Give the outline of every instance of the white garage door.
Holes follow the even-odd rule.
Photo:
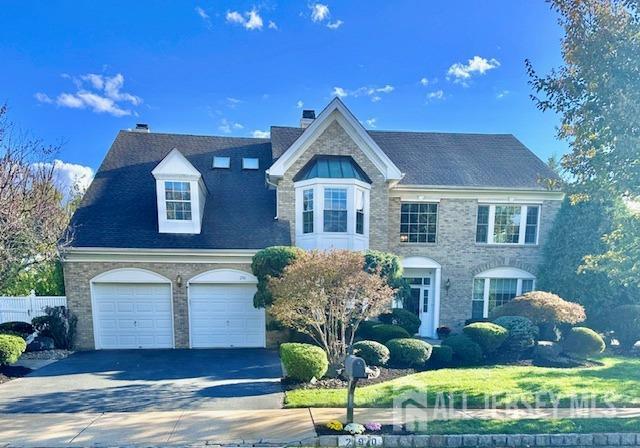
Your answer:
[[[173,348],[173,338],[171,298],[171,286],[167,284],[152,284],[94,283],[93,288],[93,295],[94,317],[96,321],[96,348],[106,349]]]
[[[256,289],[254,285],[214,284],[191,284],[189,288],[190,304],[190,324],[191,346],[195,348],[224,347],[265,347],[265,316],[264,309],[257,309],[253,307],[253,297]]]

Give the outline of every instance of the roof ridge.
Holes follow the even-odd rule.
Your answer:
[[[423,131],[401,130],[389,130],[367,129],[366,132],[371,133],[390,133],[413,134],[425,134],[458,135],[483,136],[510,136],[516,138],[514,134],[510,133],[492,133],[470,132],[457,132],[435,131]],[[271,128],[287,129],[304,131],[305,129],[294,126],[288,126],[272,125]]]
[[[183,133],[169,132],[157,132],[155,131],[147,133],[148,132],[138,132],[133,130],[123,129],[118,132],[123,133],[141,135],[147,136],[154,135],[164,135],[173,136],[188,137],[209,138],[213,138],[235,140],[240,140],[238,139],[257,141],[267,143],[265,142],[270,142],[270,138],[245,137],[243,136],[224,136],[220,135],[198,134]]]

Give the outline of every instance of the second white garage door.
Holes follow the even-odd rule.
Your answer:
[[[265,316],[264,309],[257,309],[253,307],[253,297],[256,290],[256,285],[232,284],[190,284],[189,289],[189,307],[191,346],[195,348],[234,347],[265,347]]]

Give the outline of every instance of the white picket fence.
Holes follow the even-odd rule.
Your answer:
[[[44,315],[44,311],[45,307],[64,306],[68,304],[65,296],[39,296],[31,295],[29,296],[20,296],[14,297],[0,296],[0,323],[16,321],[29,322],[35,317]]]

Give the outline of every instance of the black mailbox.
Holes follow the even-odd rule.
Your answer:
[[[367,378],[366,365],[365,361],[361,358],[353,355],[348,355],[345,359],[345,373],[348,379],[356,379]]]

